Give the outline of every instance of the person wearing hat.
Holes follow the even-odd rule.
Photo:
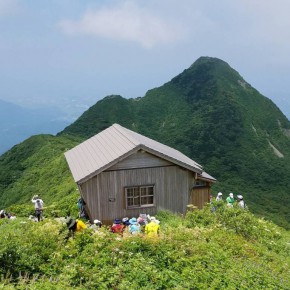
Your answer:
[[[69,236],[70,234],[73,238],[76,231],[77,232],[78,232],[87,228],[86,224],[81,220],[70,218],[72,217],[69,217],[66,223],[69,231]]]
[[[116,220],[115,218],[113,225],[111,227],[111,231],[112,233],[116,233],[120,235],[124,235],[123,234],[125,227],[122,223],[121,219],[117,218]]]
[[[130,226],[129,218],[128,217],[124,217],[122,220],[122,222],[125,227]]]
[[[34,203],[35,210],[35,214],[38,222],[42,219],[43,209],[43,205],[44,205],[43,201],[38,195],[34,195],[31,201],[33,202],[31,203]]]
[[[243,199],[243,196],[241,195],[237,195],[238,202],[238,206],[241,208],[245,209],[246,207],[246,205]]]
[[[222,192],[220,192],[217,194],[216,201],[222,201]]]
[[[226,198],[227,206],[229,207],[233,207],[233,205],[235,201],[233,193],[230,193],[228,197]]]
[[[130,225],[129,226],[129,233],[135,235],[141,232],[141,227],[136,218],[134,217],[132,217],[129,221]]]
[[[151,217],[150,220],[150,221],[145,227],[145,233],[150,237],[157,236],[159,235],[160,227],[159,223],[160,223],[155,217]]]
[[[89,225],[89,228],[96,230],[97,230],[102,227],[102,222],[100,220],[96,219],[95,219],[92,224]]]

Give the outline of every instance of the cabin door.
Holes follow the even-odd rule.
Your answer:
[[[196,187],[192,189],[191,193],[190,202],[195,206],[196,206],[200,209],[207,203],[209,202],[210,188],[211,187]]]

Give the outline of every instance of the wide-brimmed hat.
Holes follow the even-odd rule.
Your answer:
[[[128,217],[124,217],[122,220],[122,222],[125,226],[129,226],[130,225],[129,218]]]
[[[239,199],[243,199],[243,196],[241,195],[237,195],[238,200]]]
[[[70,217],[71,218],[68,218],[66,223],[69,230],[73,228],[76,223],[76,220]]]
[[[153,216],[154,217],[151,217],[150,221],[155,223],[158,224],[161,222],[158,220]]]
[[[114,220],[114,224],[121,224],[122,223],[121,219],[118,218]]]
[[[221,196],[223,195],[222,192],[220,192],[216,195]]]
[[[130,224],[133,224],[131,225],[136,224],[137,224],[137,219],[134,217],[133,217],[129,220]]]

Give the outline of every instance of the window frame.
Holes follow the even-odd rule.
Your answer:
[[[148,185],[128,186],[124,187],[125,197],[125,205],[126,209],[134,209],[139,208],[154,207],[155,205],[155,186],[154,184],[150,184]],[[142,198],[149,200],[152,198],[153,203],[142,203]],[[146,188],[146,190],[145,194],[142,193],[142,189]],[[132,197],[127,195],[132,194]],[[131,192],[127,192],[131,190],[133,191]],[[128,202],[130,200],[133,202]]]

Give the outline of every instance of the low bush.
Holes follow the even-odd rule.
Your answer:
[[[257,218],[248,211],[218,207],[212,213],[211,205],[202,210],[190,212],[184,217],[167,212],[158,212],[157,217],[161,222],[161,232],[159,237],[151,238],[144,235],[131,237],[127,232],[123,237],[110,233],[106,226],[96,231],[89,229],[76,234],[75,239],[66,240],[67,230],[66,225],[52,219],[37,223],[21,218],[15,220],[1,219],[0,224],[1,233],[0,264],[0,288],[9,289],[144,289],[152,290],[157,289],[290,289],[289,256],[289,233],[273,224]]]

